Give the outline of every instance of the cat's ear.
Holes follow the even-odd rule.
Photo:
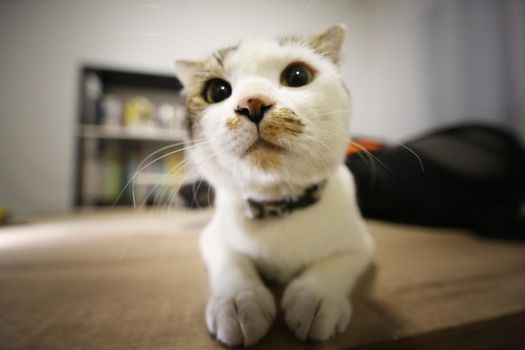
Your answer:
[[[315,36],[310,38],[308,42],[310,46],[320,53],[330,58],[334,63],[338,63],[340,59],[341,52],[341,48],[344,40],[346,28],[344,24],[339,24],[330,28],[324,32]]]
[[[196,71],[200,68],[202,64],[200,61],[188,60],[176,60],[175,65],[175,70],[177,77],[181,82],[186,89],[188,87],[192,77]]]

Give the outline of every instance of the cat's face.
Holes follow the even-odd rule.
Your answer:
[[[183,61],[177,63],[177,72],[186,87],[189,131],[192,145],[188,153],[203,175],[215,186],[224,186],[247,193],[265,192],[270,188],[287,188],[292,192],[326,179],[342,160],[347,142],[350,102],[349,96],[342,83],[336,66],[344,33],[342,27],[334,27],[324,33],[308,40],[287,39],[243,42],[237,46],[219,51],[205,61],[193,62]]]

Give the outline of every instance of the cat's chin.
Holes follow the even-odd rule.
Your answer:
[[[273,143],[267,140],[262,137],[258,137],[254,143],[246,149],[245,154],[245,155],[249,156],[253,154],[255,152],[276,152],[280,153],[285,152],[284,148]]]

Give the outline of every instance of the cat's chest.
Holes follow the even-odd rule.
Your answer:
[[[228,247],[249,257],[262,274],[284,283],[303,269],[315,262],[326,257],[356,248],[363,244],[363,236],[360,231],[360,224],[361,220],[355,207],[354,189],[350,174],[343,166],[328,180],[324,191],[319,201],[312,205],[275,218],[261,219],[250,219],[245,216],[244,211],[245,207],[243,203],[232,196],[222,193],[218,193],[215,218],[213,226],[216,234]]]
[[[255,220],[245,220],[241,224],[237,223],[227,233],[226,237],[229,246],[249,257],[263,275],[281,282],[286,282],[300,271],[314,262],[326,257],[348,249],[351,245],[352,235],[348,232],[350,228],[342,216],[335,218],[342,208],[327,208],[334,204],[325,202],[293,213],[288,216],[259,221]]]

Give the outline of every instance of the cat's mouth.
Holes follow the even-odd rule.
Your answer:
[[[245,152],[246,156],[253,152],[257,150],[267,151],[274,152],[284,152],[285,150],[284,148],[277,145],[269,141],[268,141],[261,137],[259,137]]]

